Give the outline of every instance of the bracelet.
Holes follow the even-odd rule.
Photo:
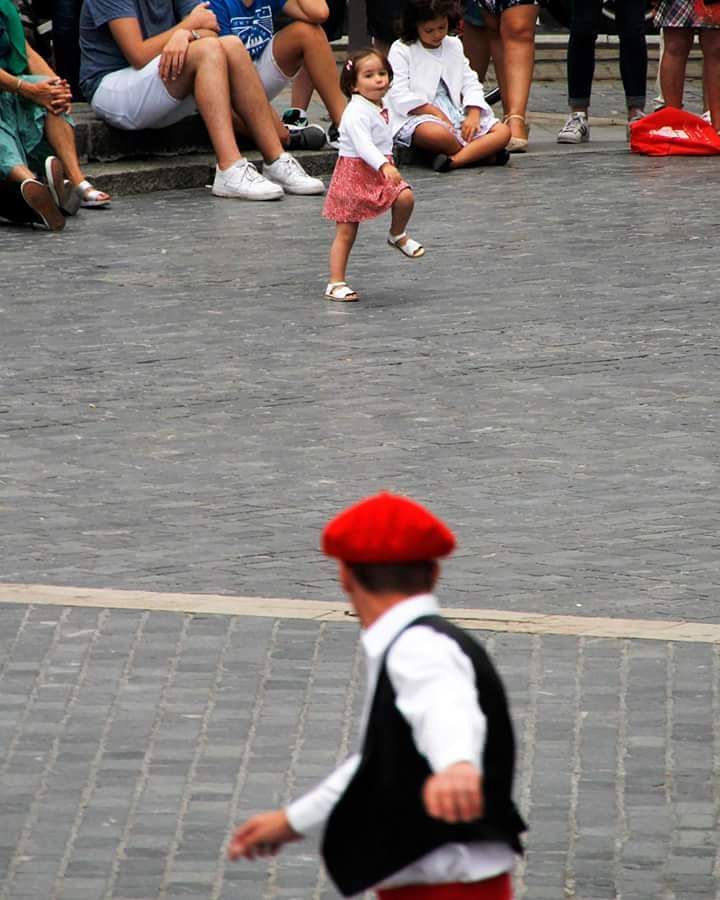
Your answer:
[[[23,79],[19,77],[18,76],[17,81],[15,87],[14,93],[19,94],[20,90],[21,87],[23,83]]]

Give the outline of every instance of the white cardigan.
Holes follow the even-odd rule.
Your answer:
[[[491,108],[485,101],[483,89],[475,72],[470,66],[459,38],[448,36],[441,42],[442,56],[434,55],[426,50],[418,40],[408,45],[397,39],[389,50],[389,59],[394,71],[393,83],[384,100],[390,114],[390,126],[394,136],[410,117],[411,110],[428,103],[434,102],[440,80],[444,80],[453,103],[460,108],[478,107],[493,115]]]

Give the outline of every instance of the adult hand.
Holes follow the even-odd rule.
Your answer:
[[[424,806],[428,815],[449,823],[468,822],[482,817],[484,813],[484,801],[482,785],[482,775],[476,766],[468,762],[462,762],[451,765],[444,770],[429,777],[424,784],[422,793]]]
[[[236,860],[242,857],[250,860],[261,857],[277,854],[281,846],[289,842],[300,840],[302,836],[298,834],[292,829],[284,809],[257,814],[235,830],[228,847],[228,855],[231,860]]]
[[[35,82],[22,81],[18,91],[21,97],[43,107],[55,115],[70,111],[72,96],[69,86],[63,79],[58,78]]]
[[[468,111],[461,127],[461,135],[466,142],[472,141],[479,131],[480,119],[480,111],[476,108],[471,108]]]
[[[396,185],[400,184],[402,180],[402,176],[398,169],[392,163],[386,163],[381,166],[380,172],[383,176],[392,183]]]
[[[173,81],[180,75],[183,69],[191,36],[189,31],[183,28],[175,31],[164,47],[160,56],[159,71],[160,76],[163,81]]]
[[[190,31],[195,30],[209,30],[219,34],[219,27],[215,13],[209,8],[210,4],[208,0],[194,7],[188,15],[181,22],[182,27]]]

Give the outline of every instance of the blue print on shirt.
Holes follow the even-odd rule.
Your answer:
[[[264,5],[248,10],[247,16],[233,16],[230,20],[230,26],[232,33],[240,38],[254,61],[258,59],[273,36],[273,17],[271,5]]]

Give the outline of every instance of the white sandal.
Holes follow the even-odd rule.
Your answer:
[[[413,239],[408,237],[406,231],[401,234],[396,236],[389,233],[387,240],[388,244],[399,250],[406,256],[410,258],[418,258],[424,255],[425,251],[424,247],[418,242]],[[398,243],[406,238],[405,242],[402,244]]]
[[[355,291],[345,282],[328,282],[324,295],[327,300],[342,302],[356,302],[359,298],[359,294]]]
[[[111,201],[111,196],[94,188],[90,181],[84,180],[74,188],[75,192],[81,197],[80,207],[88,209],[93,209],[104,208],[110,205]]]

